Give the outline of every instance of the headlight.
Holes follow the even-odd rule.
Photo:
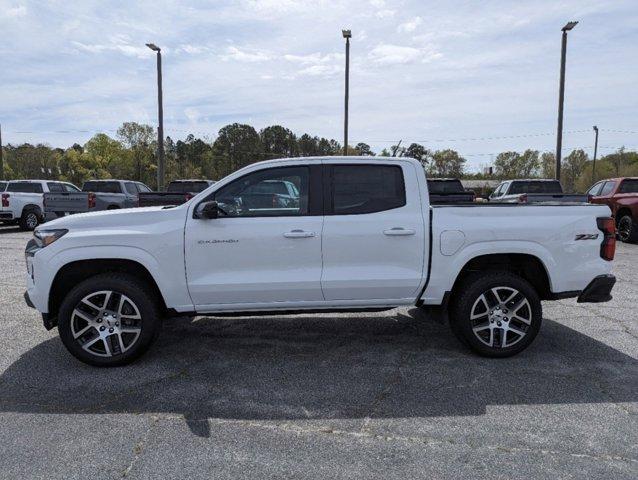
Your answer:
[[[66,229],[36,229],[34,232],[34,239],[35,243],[39,248],[43,248],[51,244],[60,238],[69,231]]]

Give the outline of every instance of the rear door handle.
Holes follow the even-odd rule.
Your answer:
[[[413,235],[416,233],[415,230],[402,228],[403,227],[395,227],[391,229],[384,230],[383,233],[388,236],[404,236]]]
[[[315,237],[315,232],[310,232],[298,229],[297,229],[289,231],[283,234],[285,238],[306,238]]]

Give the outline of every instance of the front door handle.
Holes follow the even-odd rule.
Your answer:
[[[383,233],[388,236],[404,236],[413,235],[416,233],[415,230],[402,228],[403,227],[395,227],[391,229],[384,230]]]
[[[298,229],[297,229],[289,231],[283,234],[284,237],[289,238],[307,238],[314,237],[316,236],[315,232],[310,232]]]

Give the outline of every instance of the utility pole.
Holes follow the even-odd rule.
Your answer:
[[[350,45],[350,39],[352,35],[350,30],[342,30],[342,34],[346,41],[346,48],[345,69],[345,85],[344,118],[344,156],[348,156],[348,119],[349,111],[348,113],[349,103],[349,67]]]
[[[593,129],[595,133],[595,138],[594,153],[593,157],[592,178],[592,185],[595,181],[595,170],[597,155],[598,139],[599,131],[597,126],[593,126]]]
[[[157,62],[157,74],[158,96],[158,158],[157,185],[158,191],[163,191],[164,183],[164,146],[163,123],[163,113],[162,90],[162,74],[161,53],[161,49],[153,43],[149,43],[145,46],[156,52]]]
[[[564,94],[565,80],[566,53],[567,41],[567,32],[571,30],[576,26],[578,22],[570,21],[562,29],[561,60],[559,96],[557,135],[556,158],[556,168],[555,172],[556,180],[560,181],[561,173],[562,149],[563,121]]]

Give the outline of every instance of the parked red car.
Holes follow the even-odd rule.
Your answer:
[[[617,178],[600,181],[593,185],[588,192],[590,203],[605,204],[609,206],[616,221],[618,236],[621,241],[634,243],[638,242],[638,177],[630,178]]]

